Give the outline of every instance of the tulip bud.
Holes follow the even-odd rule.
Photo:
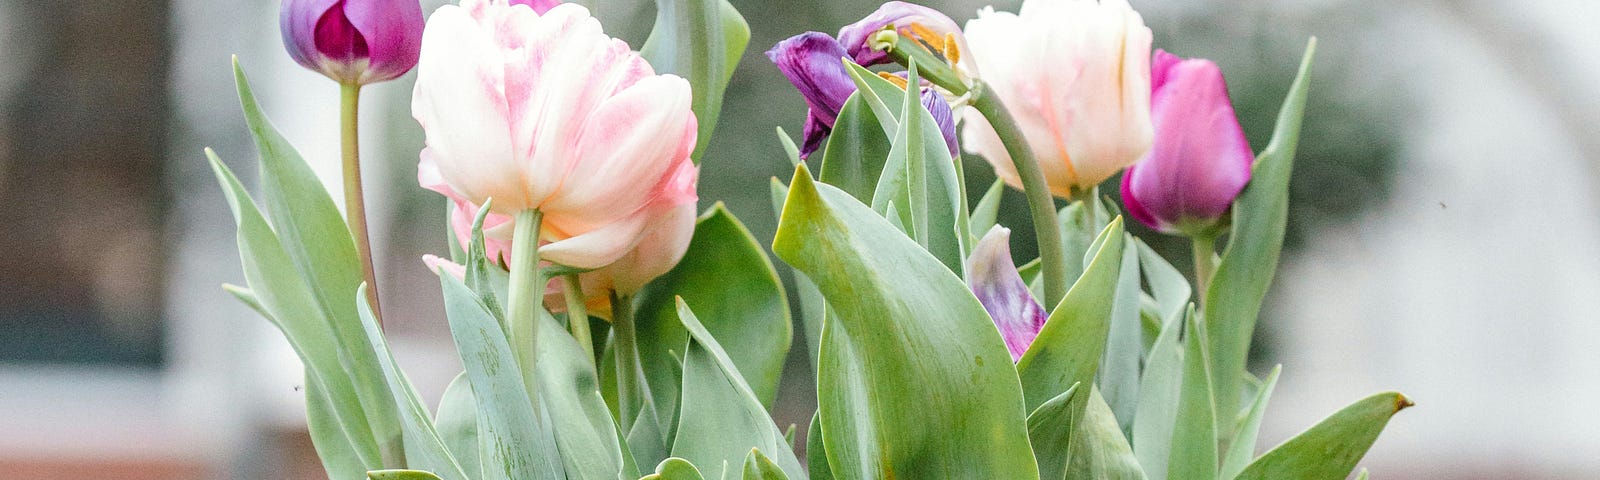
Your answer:
[[[821,147],[823,139],[830,131],[842,106],[857,88],[842,62],[848,56],[844,48],[829,35],[818,32],[807,32],[781,41],[765,53],[768,57],[801,93],[808,106],[808,113],[804,127],[801,157],[805,158]]]
[[[1001,333],[1014,362],[1021,358],[1045,324],[1047,316],[1043,308],[1033,296],[1013,262],[1009,248],[1010,229],[995,225],[975,246],[967,264],[969,286],[992,319]]]
[[[301,65],[342,83],[366,84],[390,80],[405,74],[417,64],[424,22],[421,7],[417,0],[282,0],[280,16],[281,33],[288,53]]]
[[[967,48],[966,41],[958,25],[946,15],[929,7],[898,1],[891,1],[883,4],[876,11],[859,21],[842,28],[839,33],[839,42],[857,63],[866,66],[893,63],[886,53],[874,45],[874,35],[886,29],[910,39],[944,60],[953,67],[960,65],[970,72],[972,68],[970,61],[963,62],[962,54]]]
[[[1221,71],[1213,62],[1203,59],[1183,59],[1158,49],[1152,63],[1152,116],[1155,132],[1155,140],[1148,154],[1125,173],[1121,186],[1122,197],[1131,216],[1147,226],[1166,233],[1201,234],[1214,227],[1249,180],[1254,157],[1233,109]]]
[[[986,8],[965,26],[972,56],[991,91],[1008,108],[1040,165],[1052,193],[1063,198],[1093,187],[1139,159],[1151,144],[1149,56],[1152,34],[1126,0],[1025,0],[1018,15]],[[969,109],[963,143],[970,152],[982,155],[1010,185],[1020,188],[1021,182],[1010,156],[992,127],[982,115]]]
[[[583,6],[569,3],[558,4],[541,16],[525,6],[487,0],[464,0],[460,6],[446,4],[430,17],[423,41],[412,108],[427,138],[422,162],[435,164],[442,184],[468,204],[479,205],[492,198],[493,213],[511,217],[530,209],[542,211],[540,258],[562,265],[587,269],[605,267],[627,254],[675,208],[694,204],[697,169],[689,158],[696,141],[697,125],[690,107],[690,84],[679,76],[655,74],[651,66],[623,42],[607,36]]]

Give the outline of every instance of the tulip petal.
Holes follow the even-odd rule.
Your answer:
[[[507,108],[504,99],[504,70],[485,66],[503,64],[492,39],[462,7],[447,5],[440,8],[430,17],[425,31],[412,107],[414,116],[423,127],[427,145],[443,179],[455,191],[468,198],[479,199],[493,198],[497,212],[512,214],[537,205],[529,201],[521,178],[525,172],[512,151]]]
[[[424,19],[421,4],[415,0],[344,0],[344,16],[364,40],[369,66],[360,83],[367,83],[392,79],[401,76],[417,64],[424,25]]]
[[[841,28],[838,36],[839,42],[850,54],[851,58],[860,65],[867,66],[892,63],[885,52],[873,49],[869,43],[872,35],[887,28],[912,34],[912,25],[918,26],[917,31],[926,32],[939,38],[919,39],[930,43],[936,48],[940,47],[945,35],[953,34],[957,40],[959,49],[966,50],[965,40],[959,26],[945,14],[929,7],[898,1],[891,1],[883,4],[871,14],[861,20]]]
[[[857,88],[840,60],[848,56],[846,50],[829,35],[818,32],[806,32],[781,41],[765,54],[801,93],[810,110],[808,124],[814,121],[827,128],[832,128],[840,109]]]
[[[287,51],[296,62],[309,69],[323,71],[324,56],[316,46],[316,25],[326,13],[342,0],[285,0],[280,9],[280,30]]]
[[[1021,358],[1045,324],[1047,316],[1042,306],[1035,300],[1012,260],[1009,245],[1010,230],[997,225],[992,228],[975,247],[968,261],[969,285],[1000,331],[1014,362]]]

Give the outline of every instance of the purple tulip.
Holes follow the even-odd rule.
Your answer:
[[[847,56],[843,47],[827,34],[816,32],[806,32],[779,42],[766,54],[800,92],[808,105],[808,114],[804,129],[804,138],[801,154],[802,159],[821,147],[823,138],[831,131],[840,109],[857,88],[841,61]]]
[[[424,22],[421,7],[417,0],[283,0],[281,7],[280,24],[284,43],[290,55],[301,65],[343,83],[366,84],[390,80],[403,75],[417,64]]]
[[[952,159],[959,155],[959,148],[956,137],[956,129],[952,110],[942,95],[932,88],[923,88],[920,99],[923,106],[929,111],[941,133]]]
[[[1147,226],[1169,234],[1203,235],[1215,226],[1250,179],[1253,155],[1232,107],[1223,77],[1217,65],[1206,59],[1186,59],[1158,50],[1152,62],[1152,119],[1154,127],[1154,142],[1147,155],[1124,174],[1121,188],[1122,196],[1131,216]]]
[[[1034,298],[1013,262],[1009,248],[1010,230],[997,225],[992,228],[975,247],[967,263],[968,275],[968,284],[999,330],[1014,362],[1021,358],[1045,324],[1047,316],[1043,308]]]
[[[892,29],[930,47],[936,52],[944,54],[945,41],[947,37],[953,37],[958,45],[952,46],[960,51],[965,50],[965,41],[960,28],[952,19],[937,10],[924,6],[898,1],[891,1],[885,3],[871,14],[859,21],[842,28],[839,33],[839,42],[856,62],[865,66],[893,63],[884,52],[873,49],[870,44],[872,35],[886,29]]]

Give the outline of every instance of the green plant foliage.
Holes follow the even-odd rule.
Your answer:
[[[1130,480],[1143,480],[1147,478],[1141,468],[1109,407],[1096,387],[1089,392],[1084,412],[1074,424],[1071,446],[1071,454],[1065,479]]]
[[[1132,235],[1124,234],[1124,247],[1104,355],[1098,374],[1098,385],[1118,419],[1124,434],[1130,434],[1136,410],[1139,383],[1140,365],[1143,355],[1142,329],[1140,313],[1142,295],[1139,253]]]
[[[381,371],[391,387],[390,391],[395,402],[400,408],[401,431],[404,439],[406,466],[433,472],[444,480],[466,480],[472,478],[466,475],[440,438],[425,406],[392,357],[371,309],[365,302],[365,288],[364,284],[351,299],[358,303],[359,318],[372,348],[380,357]],[[522,477],[541,479],[554,477],[539,476],[535,477]],[[486,455],[484,459],[486,465],[491,457]],[[495,479],[486,475],[483,480]]]
[[[1038,478],[1026,431],[1021,389],[1010,366],[1004,344],[982,306],[959,278],[866,206],[841,190],[814,182],[807,171],[799,167],[794,177],[774,244],[774,252],[815,281],[834,312],[824,329],[818,372],[820,421],[831,472],[846,478]]]
[[[696,147],[693,157],[697,162],[707,146],[719,117],[725,90],[750,38],[749,26],[732,4],[725,0],[656,0],[657,14],[653,30],[639,52],[658,73],[679,75],[689,80],[693,91],[692,108],[699,125]]]
[[[936,257],[949,269],[964,278],[965,258],[970,233],[966,207],[963,202],[959,177],[937,125],[915,91],[901,92],[898,97],[884,97],[886,101],[900,100],[900,119],[894,134],[889,154],[876,185],[871,201],[872,208],[891,220],[909,228],[904,229],[918,244]],[[917,70],[914,64],[908,74],[910,85],[918,84]]]
[[[640,480],[705,480],[701,473],[692,463],[680,458],[668,458],[660,463],[657,467],[655,473],[644,477]]]
[[[829,467],[826,451],[821,430],[820,411],[813,415],[809,426],[806,440],[807,444],[806,448],[808,472],[811,480],[832,480],[833,476]]]
[[[1124,238],[1121,221],[1119,217],[1102,231],[1096,243],[1098,247],[1087,269],[1052,312],[1030,347],[1017,362],[1016,368],[1026,395],[1026,408],[1033,409],[1075,384],[1093,385],[1106,344],[1123,258]],[[1078,398],[1072,414],[1077,415],[1088,395]]]
[[[746,457],[741,478],[745,480],[785,480],[789,478],[781,468],[757,449],[752,449]]]
[[[1204,299],[1204,317],[1210,334],[1213,383],[1216,387],[1217,408],[1224,418],[1232,418],[1238,410],[1241,392],[1238,379],[1244,372],[1257,315],[1276,271],[1287,221],[1289,181],[1306,100],[1310,70],[1315,52],[1316,42],[1314,37],[1307,46],[1298,75],[1281,109],[1271,142],[1258,157],[1252,171],[1252,179],[1234,203],[1230,239],[1206,292],[1200,292]]]
[[[370,480],[441,480],[440,477],[428,472],[413,470],[382,470],[367,472],[366,477]]]
[[[1183,378],[1184,351],[1179,339],[1184,317],[1180,315],[1169,320],[1152,347],[1140,380],[1140,395],[1137,401],[1132,437],[1133,446],[1143,470],[1150,478],[1160,480],[1169,478],[1168,467]]]
[[[1206,347],[1206,331],[1191,309],[1186,323],[1188,328],[1184,338],[1185,354],[1183,365],[1183,382],[1178,400],[1176,421],[1173,430],[1167,479],[1212,480],[1216,478],[1218,465],[1216,413],[1213,402]]]
[[[804,472],[785,439],[753,391],[740,375],[730,356],[706,326],[701,323],[685,301],[681,298],[676,301],[678,317],[692,339],[684,356],[681,421],[672,448],[672,455],[700,465],[716,465],[720,463],[736,469],[742,467],[753,448],[776,453],[776,464],[796,478],[804,478]],[[713,476],[728,478],[731,473],[708,466]]]
[[[482,472],[481,456],[478,445],[477,404],[468,375],[463,371],[447,387],[440,402],[434,422],[441,440],[466,472]]]
[[[1283,368],[1279,366],[1274,368],[1268,376],[1243,420],[1239,424],[1233,435],[1221,467],[1220,479],[1231,479],[1237,476],[1251,461],[1254,455],[1260,426],[1268,402]]]
[[[1267,452],[1244,469],[1235,479],[1240,480],[1295,479],[1318,480],[1334,480],[1346,478],[1351,473],[1395,413],[1414,404],[1404,396],[1394,391],[1372,395],[1335,413],[1311,428]]]
[[[1027,421],[1030,440],[1039,469],[1040,479],[1059,479],[1064,478],[1070,457],[1070,442],[1075,427],[1072,423],[1073,414],[1071,410],[1072,400],[1082,385],[1075,384],[1059,395],[1041,405],[1028,416]]]

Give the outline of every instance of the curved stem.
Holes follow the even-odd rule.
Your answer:
[[[378,325],[382,326],[382,317],[372,252],[368,229],[359,156],[359,123],[358,119],[360,84],[344,83],[341,87],[341,119],[342,163],[346,217],[362,265],[364,280],[367,286],[367,297]]]
[[[971,106],[988,120],[1002,141],[1020,177],[1029,206],[1040,256],[1044,295],[1043,304],[1052,311],[1065,295],[1067,290],[1066,266],[1064,248],[1056,217],[1054,201],[1043,173],[1021,131],[1001,101],[980,83],[972,89],[973,95]]]
[[[1192,252],[1194,259],[1194,266],[1197,292],[1194,296],[1197,300],[1196,305],[1203,308],[1210,281],[1216,266],[1214,260],[1217,235],[1197,235],[1192,238]]]
[[[613,321],[613,345],[616,358],[616,371],[618,411],[623,425],[631,425],[638,415],[638,409],[641,405],[638,396],[640,392],[635,387],[639,380],[638,365],[639,361],[634,321],[630,298],[625,295],[619,295],[613,290],[610,295]]]
[[[578,274],[568,274],[563,276],[563,290],[567,308],[567,316],[570,332],[591,361],[595,358],[592,338],[586,306]]]
[[[538,310],[544,296],[545,281],[538,265],[539,261],[538,248],[542,215],[537,209],[527,209],[516,215],[510,265],[509,296],[507,315],[509,341],[531,398],[536,399],[536,364],[535,347],[537,338]]]

